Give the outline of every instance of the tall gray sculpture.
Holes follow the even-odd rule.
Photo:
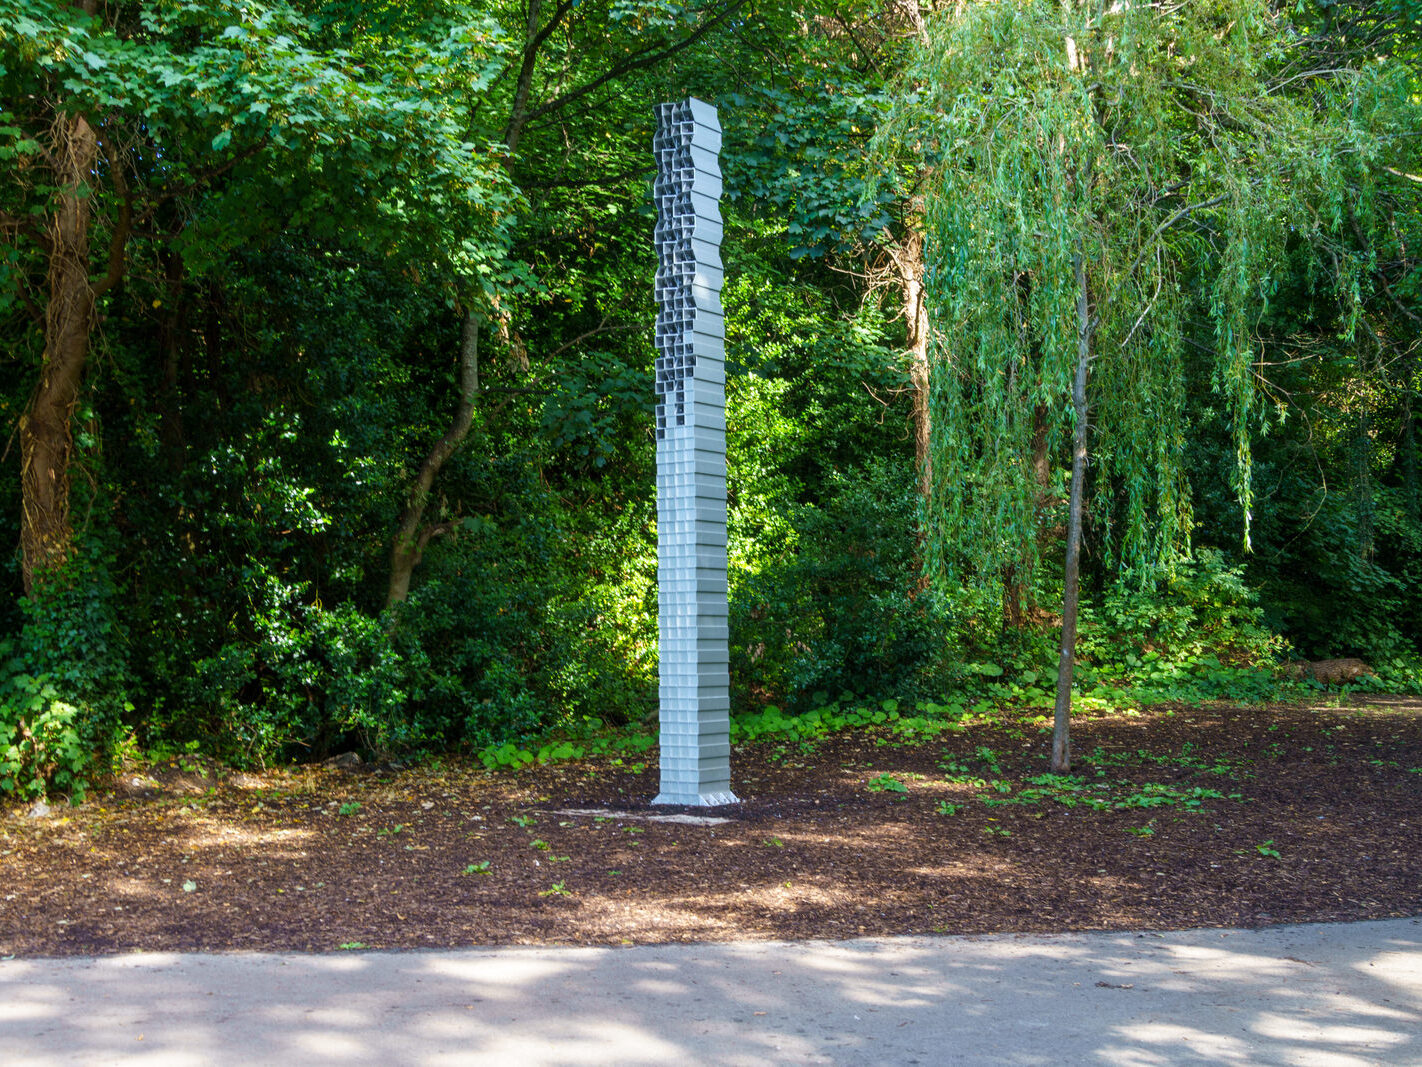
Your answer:
[[[656,158],[657,252],[656,395],[660,674],[660,792],[653,803],[707,806],[737,803],[730,786],[724,354],[724,333],[722,305],[720,127],[714,107],[694,98],[657,107],[658,127],[653,146]]]

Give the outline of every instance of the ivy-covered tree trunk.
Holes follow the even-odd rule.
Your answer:
[[[48,299],[40,380],[20,424],[22,500],[21,533],[23,582],[28,594],[70,556],[74,536],[70,513],[70,470],[73,446],[71,422],[87,357],[95,297],[89,274],[91,208],[88,190],[98,157],[98,137],[83,115],[61,114],[55,118],[50,153],[59,189],[57,205],[48,228],[49,246]]]

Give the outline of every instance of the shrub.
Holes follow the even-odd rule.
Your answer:
[[[794,515],[797,550],[765,565],[755,574],[733,576],[730,619],[732,686],[742,704],[748,697],[781,701],[794,709],[809,707],[817,693],[897,694],[908,699],[942,692],[948,675],[952,617],[946,599],[934,590],[920,588],[915,555],[915,499],[910,467],[882,463],[866,468],[852,479],[836,475],[837,492],[820,508],[801,506]]]
[[[92,754],[80,730],[81,715],[76,707],[59,699],[59,693],[47,676],[16,674],[10,677],[0,693],[0,792],[28,797],[41,797],[51,791],[68,792],[76,799],[82,798],[87,785],[84,775]]]

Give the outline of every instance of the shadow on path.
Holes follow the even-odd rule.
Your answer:
[[[537,1064],[983,1063],[1026,1064],[1422,1064],[1422,918],[1373,922],[1150,934],[1125,933],[651,946],[620,949],[556,948],[322,955],[139,955],[95,959],[0,961],[0,1057],[8,1064],[492,1063]]]

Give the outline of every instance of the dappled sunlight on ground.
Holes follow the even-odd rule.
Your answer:
[[[312,842],[319,837],[314,830],[290,828],[279,828],[269,829],[219,824],[214,822],[184,836],[182,842],[184,846],[194,851],[206,848],[217,849],[234,847],[244,849],[272,845],[288,846],[294,844]],[[270,854],[275,857],[295,858],[305,854],[304,852],[285,850]]]
[[[1086,1064],[1149,1067],[1186,1063],[1348,1065],[1422,1062],[1422,921],[1174,933],[736,943],[628,948],[472,950],[452,953],[357,953],[326,955],[129,956],[98,960],[0,962],[0,1023],[6,1027],[7,1053],[31,1064],[124,1059],[141,1050],[145,1062],[249,1063],[321,1060],[360,1063],[516,1062],[524,1067],[546,1064],[758,1064],[776,1062]]]
[[[28,891],[0,894],[0,954],[215,947],[333,950],[345,945],[417,948],[474,944],[610,943],[1117,928],[1139,929],[1412,914],[1422,900],[1422,717],[1376,711],[1218,710],[1093,719],[1081,727],[1081,744],[1110,753],[1111,808],[1093,811],[1076,783],[1044,782],[1040,738],[1007,718],[914,747],[864,733],[830,736],[792,760],[777,762],[773,746],[742,746],[738,772],[759,784],[709,822],[672,822],[647,802],[657,789],[655,765],[622,767],[603,759],[494,773],[455,759],[427,767],[346,773],[328,768],[266,774],[255,783],[212,767],[198,783],[176,776],[173,794],[105,795],[46,819],[0,813],[0,878]]]

